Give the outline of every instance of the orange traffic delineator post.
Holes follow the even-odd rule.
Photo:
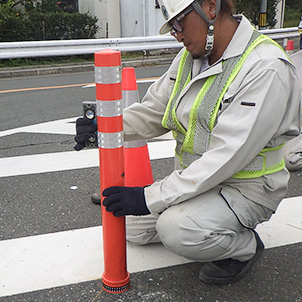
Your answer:
[[[100,182],[102,190],[112,186],[124,186],[124,166],[123,143],[123,111],[122,98],[121,75],[121,52],[113,50],[103,50],[95,53],[96,108],[97,114],[99,156],[100,168]],[[126,291],[130,286],[130,276],[127,270],[126,247],[126,238],[125,217],[115,217],[112,212],[107,212],[102,204],[103,247],[104,245],[104,272],[102,278],[104,290],[111,293],[120,293]],[[101,195],[101,200],[105,199]]]
[[[124,156],[125,178],[125,186],[144,186],[152,184],[153,182],[152,168],[149,156],[148,147],[146,140],[138,140],[134,141],[129,141],[125,142],[124,147]],[[136,80],[135,71],[133,67],[127,67],[122,69],[122,96],[124,107],[125,109],[134,103],[139,101],[138,89]]]
[[[286,49],[286,53],[289,55],[293,54],[294,50],[294,41],[292,40],[288,40],[287,43]]]

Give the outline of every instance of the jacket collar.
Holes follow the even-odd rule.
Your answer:
[[[252,36],[253,32],[253,28],[249,21],[248,22],[247,18],[242,15],[236,15],[235,18],[239,23],[239,25],[235,33],[228,46],[223,54],[221,59],[224,60],[243,54],[246,47]]]
[[[208,77],[222,72],[222,61],[239,55],[242,55],[253,33],[253,28],[247,18],[242,15],[236,15],[235,18],[239,23],[239,25],[234,35],[222,56],[216,63],[210,66],[200,73],[198,75],[196,71],[201,69],[203,58],[194,61],[193,66],[193,75],[194,81],[196,75],[196,80],[199,79]]]

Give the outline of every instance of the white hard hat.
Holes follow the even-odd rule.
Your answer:
[[[196,0],[159,0],[160,7],[163,15],[166,20],[166,21],[161,27],[159,32],[160,34],[164,34],[170,31],[171,27],[168,23],[181,12],[194,2]]]
[[[164,34],[170,31],[171,29],[169,22],[189,6],[191,5],[196,12],[208,25],[208,31],[206,39],[205,52],[205,56],[209,56],[213,48],[214,42],[214,24],[216,20],[220,10],[221,6],[221,0],[216,0],[216,17],[210,21],[200,4],[205,0],[159,0],[160,7],[163,15],[166,21],[160,29],[159,33]]]

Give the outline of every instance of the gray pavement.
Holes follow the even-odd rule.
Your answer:
[[[211,286],[201,283],[198,279],[199,263],[192,263],[130,274],[131,287],[127,292],[119,294],[111,294],[102,290],[102,281],[98,280],[57,287],[0,298],[0,302],[54,302],[95,301],[112,302],[160,302],[164,301],[183,302],[205,301],[210,302],[254,302],[265,301],[302,302],[301,274],[302,270],[302,243],[267,249],[260,260],[243,279],[234,284],[225,286]],[[3,215],[9,215],[2,226],[1,240],[51,233],[101,225],[99,207],[90,202],[90,193],[98,190],[98,185],[95,181],[98,177],[98,168],[84,169],[11,177],[1,179],[0,186]],[[47,152],[48,146],[47,141],[61,142],[54,145],[52,151],[70,150],[74,144],[71,136],[60,136],[35,134],[32,138],[23,133],[10,138],[7,144],[11,146],[12,140],[23,141],[30,146],[30,139],[38,139],[41,143],[40,147],[36,151],[40,153]],[[173,159],[164,159],[151,161],[155,180],[161,178],[171,171],[173,164]],[[293,172],[287,197],[302,196],[301,179],[301,171]],[[73,183],[79,185],[79,189],[75,191],[68,190]],[[17,155],[13,153],[5,155]]]
[[[162,269],[138,273],[131,275],[131,287],[127,292],[120,294],[111,294],[101,290],[101,280],[79,284],[11,297],[7,301],[13,302],[30,301],[60,301],[71,302],[75,301],[130,302],[145,302],[149,301],[156,302],[170,301],[179,302],[195,302],[199,301],[214,302],[257,302],[262,301],[287,302],[298,302],[302,301],[301,277],[301,268],[302,244],[299,244],[280,248],[266,250],[263,258],[256,264],[245,278],[234,284],[226,286],[212,286],[201,283],[197,278],[199,267],[198,263],[194,263]]]
[[[198,279],[199,263],[192,263],[179,265],[135,273],[131,274],[131,288],[123,294],[110,294],[102,290],[102,283],[100,279],[92,281],[51,288],[4,297],[0,297],[0,302],[80,302],[84,301],[94,302],[98,301],[109,302],[155,302],[159,301],[190,302],[200,301],[213,302],[256,302],[260,301],[289,302],[302,302],[302,242],[289,245],[266,249],[264,255],[243,279],[234,284],[225,286],[211,286],[201,283]],[[84,169],[0,178],[1,213],[0,236],[1,240],[58,232],[101,225],[99,206],[92,204],[90,200],[90,194],[99,190],[98,183],[98,168],[88,168]],[[7,157],[55,152],[72,151],[74,143],[71,135],[18,133],[13,135],[0,138],[0,157]],[[161,178],[170,173],[173,166],[172,159],[151,160],[155,180]],[[302,196],[301,178],[302,171],[292,172],[287,197]],[[72,192],[69,187],[74,184],[81,184],[78,190]],[[10,73],[9,77],[15,76],[20,77],[15,73]],[[89,72],[94,68],[89,65]],[[64,71],[57,70],[61,75]]]

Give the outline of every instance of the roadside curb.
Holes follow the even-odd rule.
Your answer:
[[[64,74],[70,73],[93,72],[94,70],[94,64],[90,64],[80,65],[67,66],[45,67],[34,68],[15,69],[13,68],[0,71],[0,79],[12,78],[21,77],[30,77],[47,75]],[[173,57],[168,57],[166,58],[146,58],[131,60],[122,61],[122,67],[140,67],[147,66],[164,65],[169,64],[173,61]]]

